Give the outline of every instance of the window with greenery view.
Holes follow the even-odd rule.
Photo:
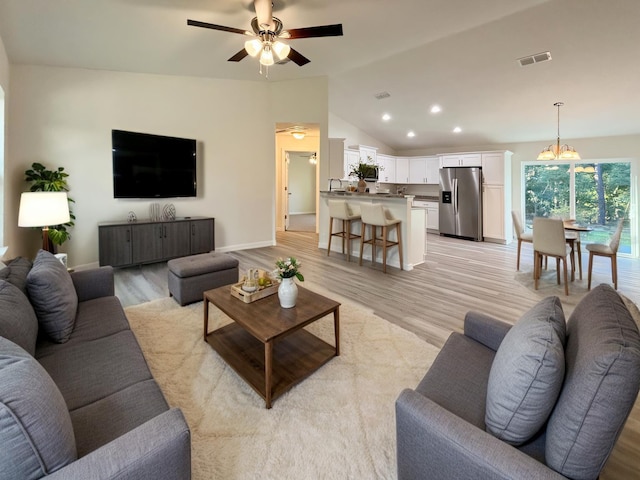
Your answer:
[[[524,166],[525,223],[530,227],[535,216],[573,218],[580,224],[589,226],[594,230],[582,234],[582,241],[586,243],[607,243],[620,218],[628,219],[630,203],[631,166],[629,162],[613,162],[572,164],[555,162],[547,165],[531,164]],[[631,242],[629,224],[626,220],[619,248],[619,253],[631,253]]]

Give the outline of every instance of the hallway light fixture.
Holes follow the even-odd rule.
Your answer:
[[[574,148],[566,144],[562,145],[560,143],[560,107],[565,104],[562,102],[557,102],[553,105],[558,108],[557,119],[557,139],[556,144],[552,144],[547,147],[538,155],[537,160],[580,160],[581,158]]]
[[[292,135],[295,139],[300,140],[304,139],[305,135],[305,132],[299,131],[294,131],[290,133],[292,134]]]
[[[316,165],[317,163],[317,154],[315,151],[309,158],[309,163],[312,165]]]

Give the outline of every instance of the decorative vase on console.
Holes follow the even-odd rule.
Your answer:
[[[366,180],[365,182],[364,178],[360,178],[358,182],[357,187],[359,193],[365,193],[367,185]]]
[[[298,294],[298,289],[294,279],[296,278],[301,281],[305,279],[299,271],[300,263],[293,257],[285,259],[279,259],[276,261],[277,273],[281,280],[278,290],[278,297],[282,308],[290,308],[295,307]]]

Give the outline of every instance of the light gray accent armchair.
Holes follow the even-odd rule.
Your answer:
[[[610,454],[638,395],[640,384],[640,332],[625,304],[610,286],[600,285],[583,298],[567,323],[567,341],[565,349],[566,372],[561,392],[546,424],[527,442],[516,447],[502,441],[485,431],[485,415],[488,379],[497,349],[511,326],[482,314],[469,312],[465,319],[464,334],[452,333],[428,372],[415,390],[405,388],[396,402],[398,480],[435,479],[596,479]]]

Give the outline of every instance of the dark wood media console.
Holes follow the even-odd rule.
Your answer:
[[[208,252],[215,249],[214,218],[204,217],[184,217],[173,220],[162,221],[110,222],[103,222],[98,224],[99,232],[99,262],[101,266],[108,265],[115,267],[120,267],[165,261],[174,258]]]

